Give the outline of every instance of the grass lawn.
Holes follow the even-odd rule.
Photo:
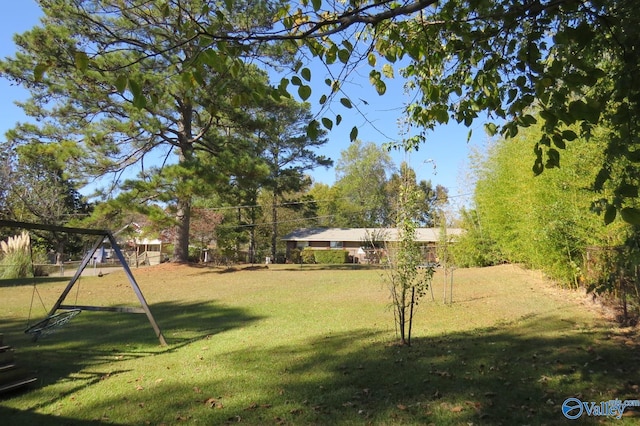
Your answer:
[[[386,287],[376,269],[339,269],[273,265],[268,269],[228,270],[167,264],[133,271],[169,344],[162,348],[144,315],[97,312],[84,312],[54,334],[33,343],[25,333],[34,283],[0,283],[0,329],[6,344],[14,346],[17,361],[35,371],[40,381],[27,392],[0,396],[0,423],[10,425],[78,425],[101,424],[135,425],[226,424],[320,424],[549,425],[572,423],[562,416],[561,403],[569,397],[598,402],[613,399],[640,399],[640,354],[634,330],[621,328],[603,318],[581,295],[556,289],[537,273],[510,266],[454,271],[454,304],[443,305],[443,272],[435,274],[433,302],[429,294],[419,305],[414,326],[412,347],[398,346]],[[100,277],[82,277],[78,293],[73,289],[66,302],[82,305],[137,306],[135,295],[121,271]],[[32,311],[31,318],[43,318],[67,282],[50,278],[38,283]],[[628,408],[623,419],[581,416],[580,424],[638,424],[638,412]]]

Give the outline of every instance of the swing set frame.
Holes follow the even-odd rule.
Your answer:
[[[85,228],[78,228],[4,220],[0,220],[0,227],[15,228],[29,230],[39,230],[96,236],[97,240],[92,247],[85,255],[75,273],[50,310],[46,318],[38,323],[28,328],[26,332],[34,333],[34,340],[50,326],[60,326],[82,311],[101,311],[131,313],[145,313],[161,345],[167,347],[167,343],[153,315],[139,286],[136,281],[130,268],[118,244],[111,231]],[[82,273],[91,260],[94,254],[100,247],[104,243],[105,239],[109,241],[117,258],[122,266],[130,284],[140,303],[141,307],[113,307],[63,304],[68,295],[79,279]],[[58,313],[59,310],[68,312],[64,314]]]

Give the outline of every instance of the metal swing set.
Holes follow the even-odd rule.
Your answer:
[[[28,327],[24,332],[33,335],[34,342],[41,336],[48,334],[54,329],[62,326],[83,311],[100,311],[130,313],[145,313],[161,345],[166,346],[166,341],[148,305],[140,288],[137,283],[127,262],[113,235],[110,231],[84,228],[77,228],[3,220],[0,220],[0,227],[18,228],[28,230],[39,230],[97,236],[97,240],[92,247],[85,255],[75,273],[44,319]],[[92,259],[95,252],[101,247],[106,239],[111,245],[114,253],[126,274],[129,282],[140,303],[141,307],[112,307],[69,304],[63,304],[74,286],[78,283],[80,276]]]

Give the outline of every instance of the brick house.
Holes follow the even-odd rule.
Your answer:
[[[328,250],[337,249],[349,251],[349,260],[354,263],[367,263],[372,261],[374,253],[384,250],[385,244],[398,241],[398,229],[394,228],[304,228],[291,232],[282,238],[286,243],[287,260],[291,259],[292,250],[301,250],[307,247],[320,250],[324,249]],[[440,228],[417,228],[416,233],[416,241],[422,246],[425,257],[425,263],[436,263],[436,247],[442,241]],[[459,228],[446,228],[446,238],[448,242],[453,242],[462,234],[463,230]]]

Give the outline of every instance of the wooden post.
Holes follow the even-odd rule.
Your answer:
[[[124,257],[115,239],[111,233],[108,233],[107,237],[108,237],[116,254],[122,265],[133,289],[137,296],[147,317],[153,328],[162,346],[167,346],[167,343],[157,323],[154,318],[146,301]]]

